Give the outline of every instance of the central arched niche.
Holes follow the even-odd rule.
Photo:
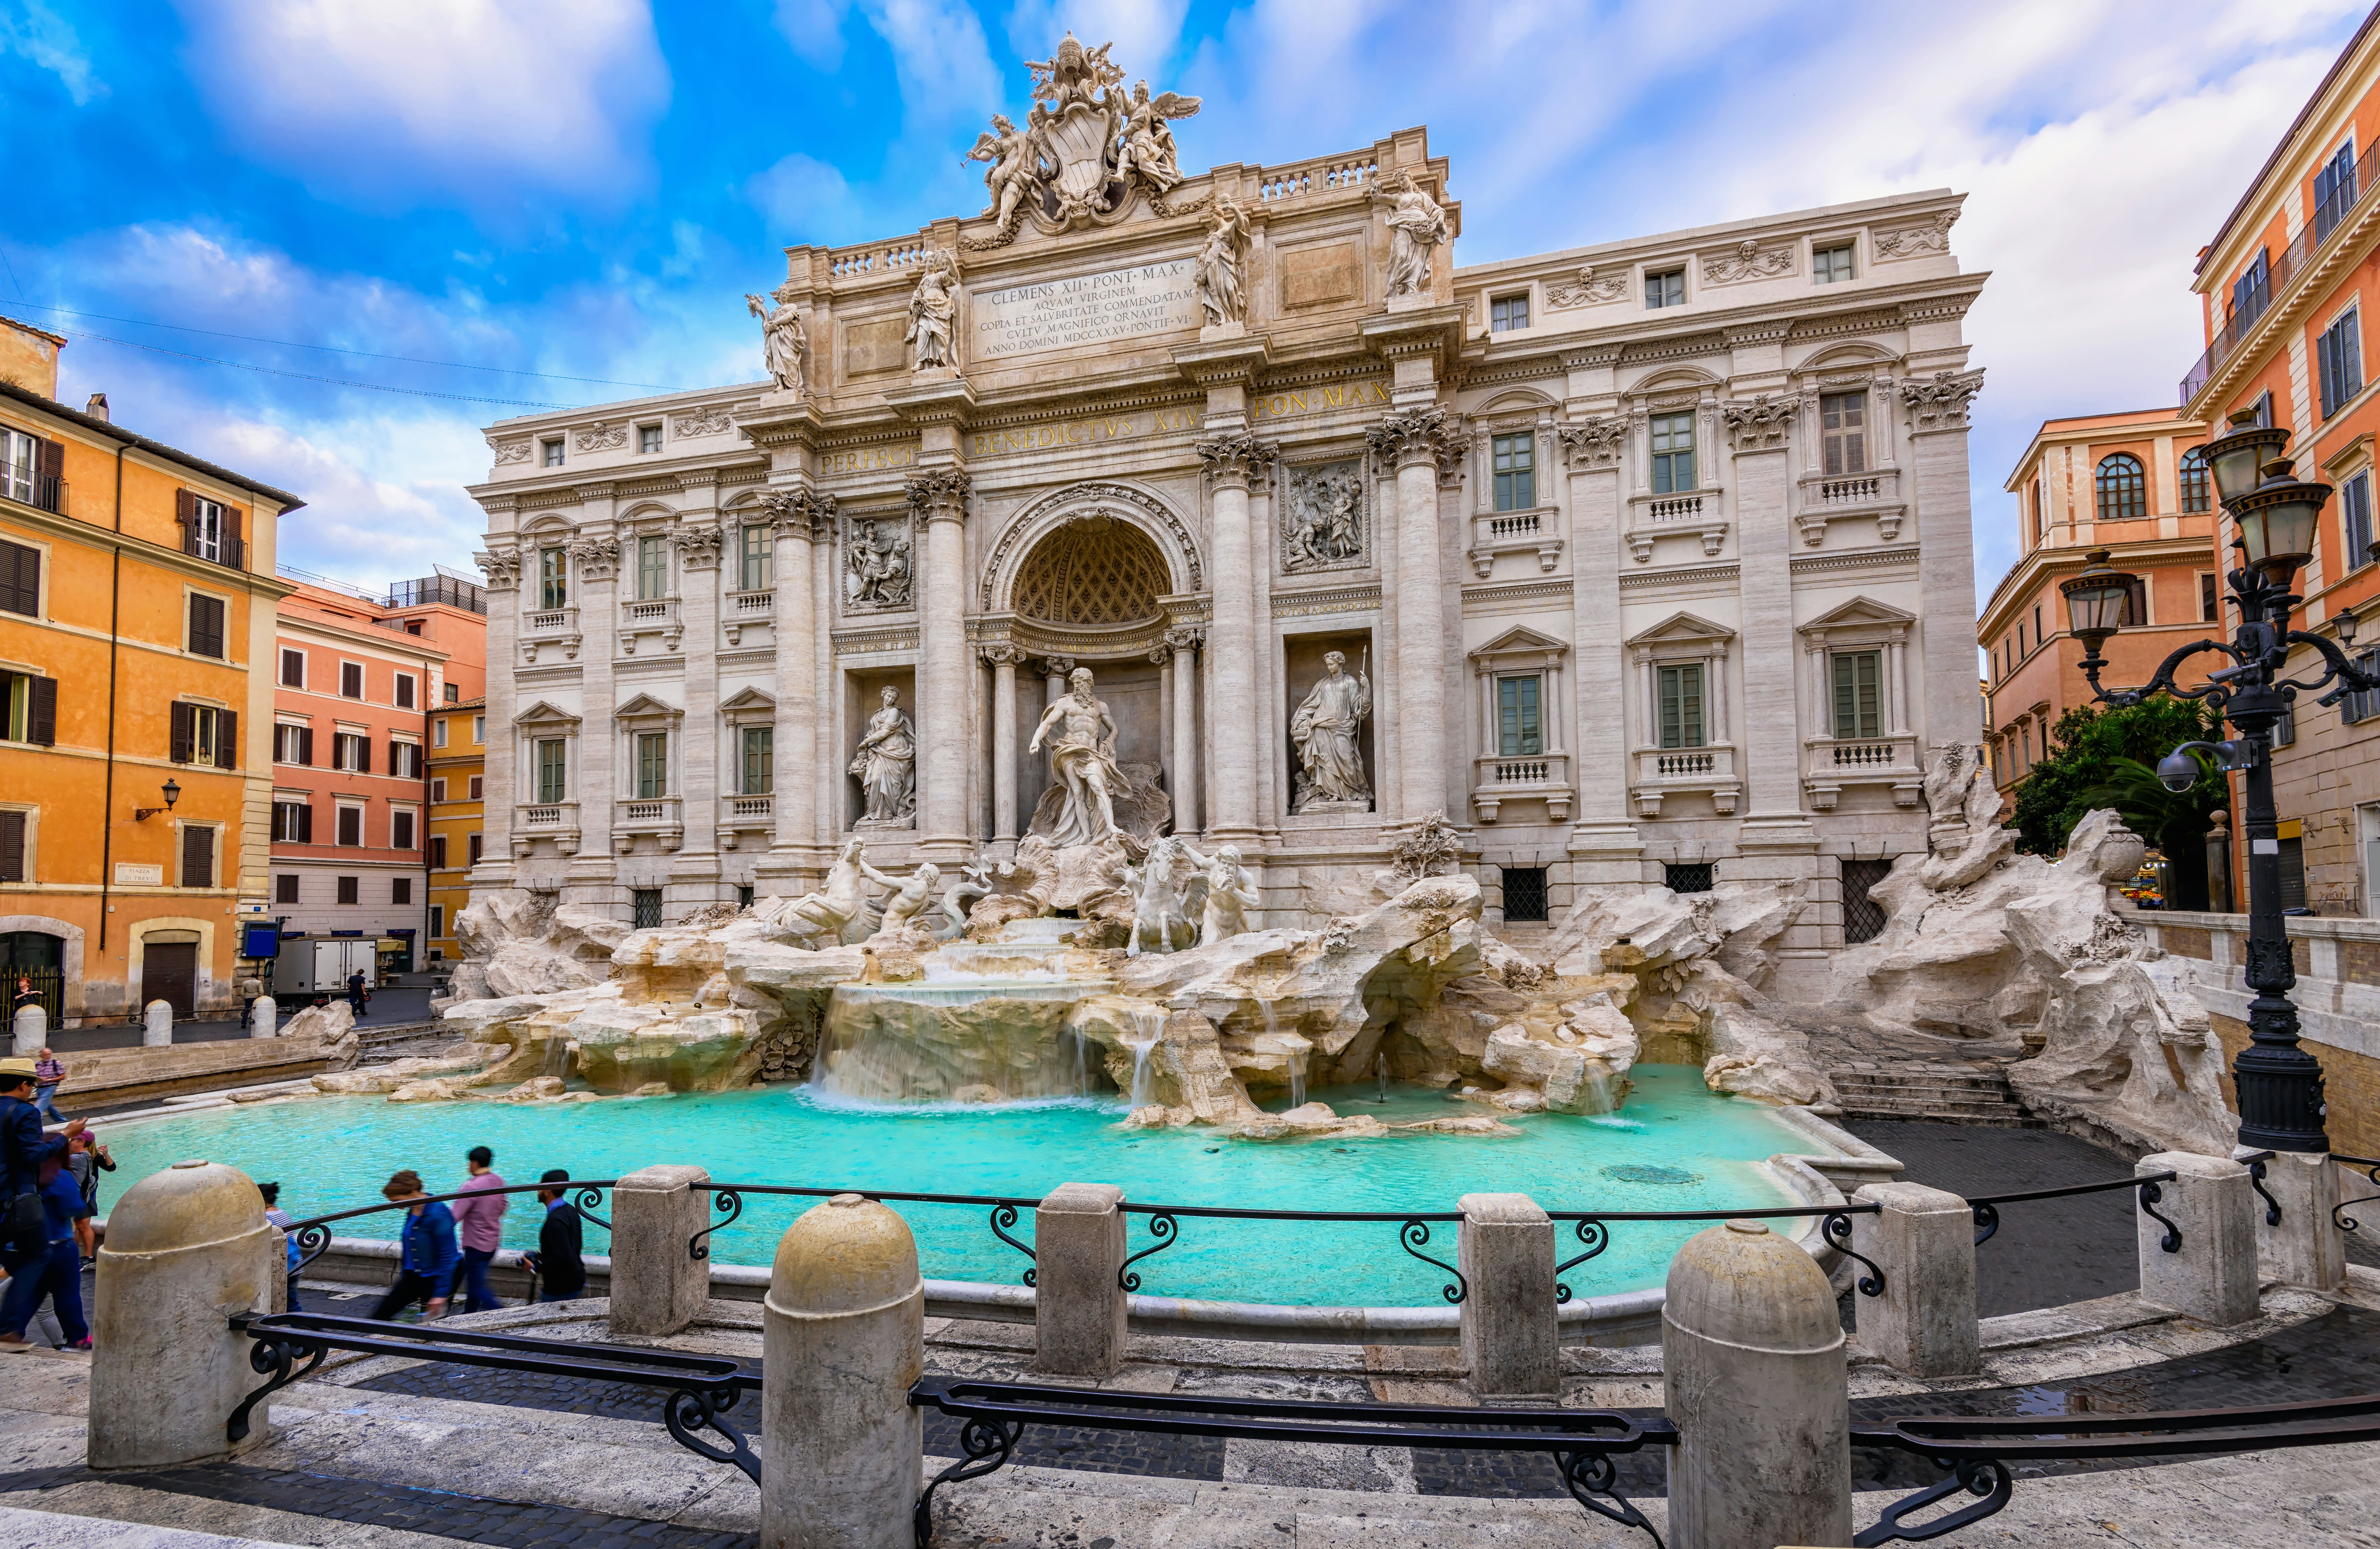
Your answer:
[[[1133,522],[1100,511],[1066,520],[1036,541],[1021,562],[1011,593],[1011,608],[1020,620],[1050,626],[1050,637],[1064,638],[1059,632],[1083,632],[1067,654],[1095,673],[1096,692],[1116,721],[1119,763],[1162,771],[1171,754],[1163,716],[1163,669],[1149,660],[1145,633],[1130,655],[1101,655],[1116,635],[1162,620],[1160,599],[1175,589],[1169,564],[1154,539]],[[1048,681],[1021,673],[1018,684],[1018,781],[1024,814],[1029,816],[1049,782],[1046,755],[1024,755],[1024,744],[1052,699]]]
[[[1168,565],[1152,539],[1133,524],[1100,513],[1066,522],[1036,544],[1020,568],[1013,593],[1013,611],[1027,619],[1074,628],[1114,627],[1154,621],[1161,615],[1159,599],[1172,589]]]

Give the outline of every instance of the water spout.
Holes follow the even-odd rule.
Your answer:
[[[1301,1043],[1290,1049],[1291,1107],[1300,1107],[1305,1105],[1305,1067],[1308,1047]]]
[[[1072,1035],[1075,1044],[1076,1085],[1078,1097],[1087,1096],[1087,1066],[1086,1041],[1078,1031]]]
[[[1383,1052],[1376,1055],[1374,1070],[1378,1084],[1378,1101],[1381,1106],[1386,1106],[1388,1099],[1389,1067]]]
[[[1140,1038],[1125,1041],[1134,1052],[1135,1061],[1130,1104],[1135,1109],[1150,1105],[1153,1100],[1150,1085],[1149,1057],[1162,1035],[1167,1013],[1162,1007],[1134,1006],[1131,1012],[1135,1030],[1144,1035]]]

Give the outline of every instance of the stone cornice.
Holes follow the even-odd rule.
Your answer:
[[[928,373],[928,380],[915,381],[906,387],[887,390],[883,395],[887,403],[905,419],[919,425],[964,423],[972,418],[978,405],[973,389],[963,377],[954,376],[936,381]]]
[[[1237,339],[1208,342],[1173,350],[1172,358],[1182,374],[1201,388],[1235,384],[1246,386],[1272,363],[1269,336],[1258,334]]]

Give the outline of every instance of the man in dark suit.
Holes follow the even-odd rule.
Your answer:
[[[585,1294],[586,1273],[582,1256],[583,1221],[577,1208],[565,1198],[569,1179],[566,1169],[555,1168],[543,1172],[537,1196],[546,1210],[537,1252],[524,1256],[540,1282],[540,1301],[550,1302],[572,1300]]]

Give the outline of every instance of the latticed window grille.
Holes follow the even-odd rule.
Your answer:
[[[1672,864],[1665,865],[1665,884],[1673,892],[1681,894],[1711,892],[1715,883],[1715,863]]]
[[[658,889],[636,889],[632,890],[632,927],[638,929],[658,928],[662,923],[662,890]]]
[[[1840,866],[1844,937],[1847,943],[1862,943],[1876,938],[1885,925],[1886,914],[1883,906],[1869,896],[1870,889],[1888,876],[1892,864],[1888,860],[1845,860]]]
[[[1020,570],[1014,591],[1014,611],[1025,616],[1050,623],[1081,625],[1123,625],[1159,617],[1159,599],[1172,589],[1170,571],[1162,555],[1148,537],[1126,523],[1096,518],[1065,526],[1038,544]]]
[[[1500,871],[1504,919],[1508,922],[1543,922],[1549,918],[1546,867],[1520,868],[1505,867]]]

